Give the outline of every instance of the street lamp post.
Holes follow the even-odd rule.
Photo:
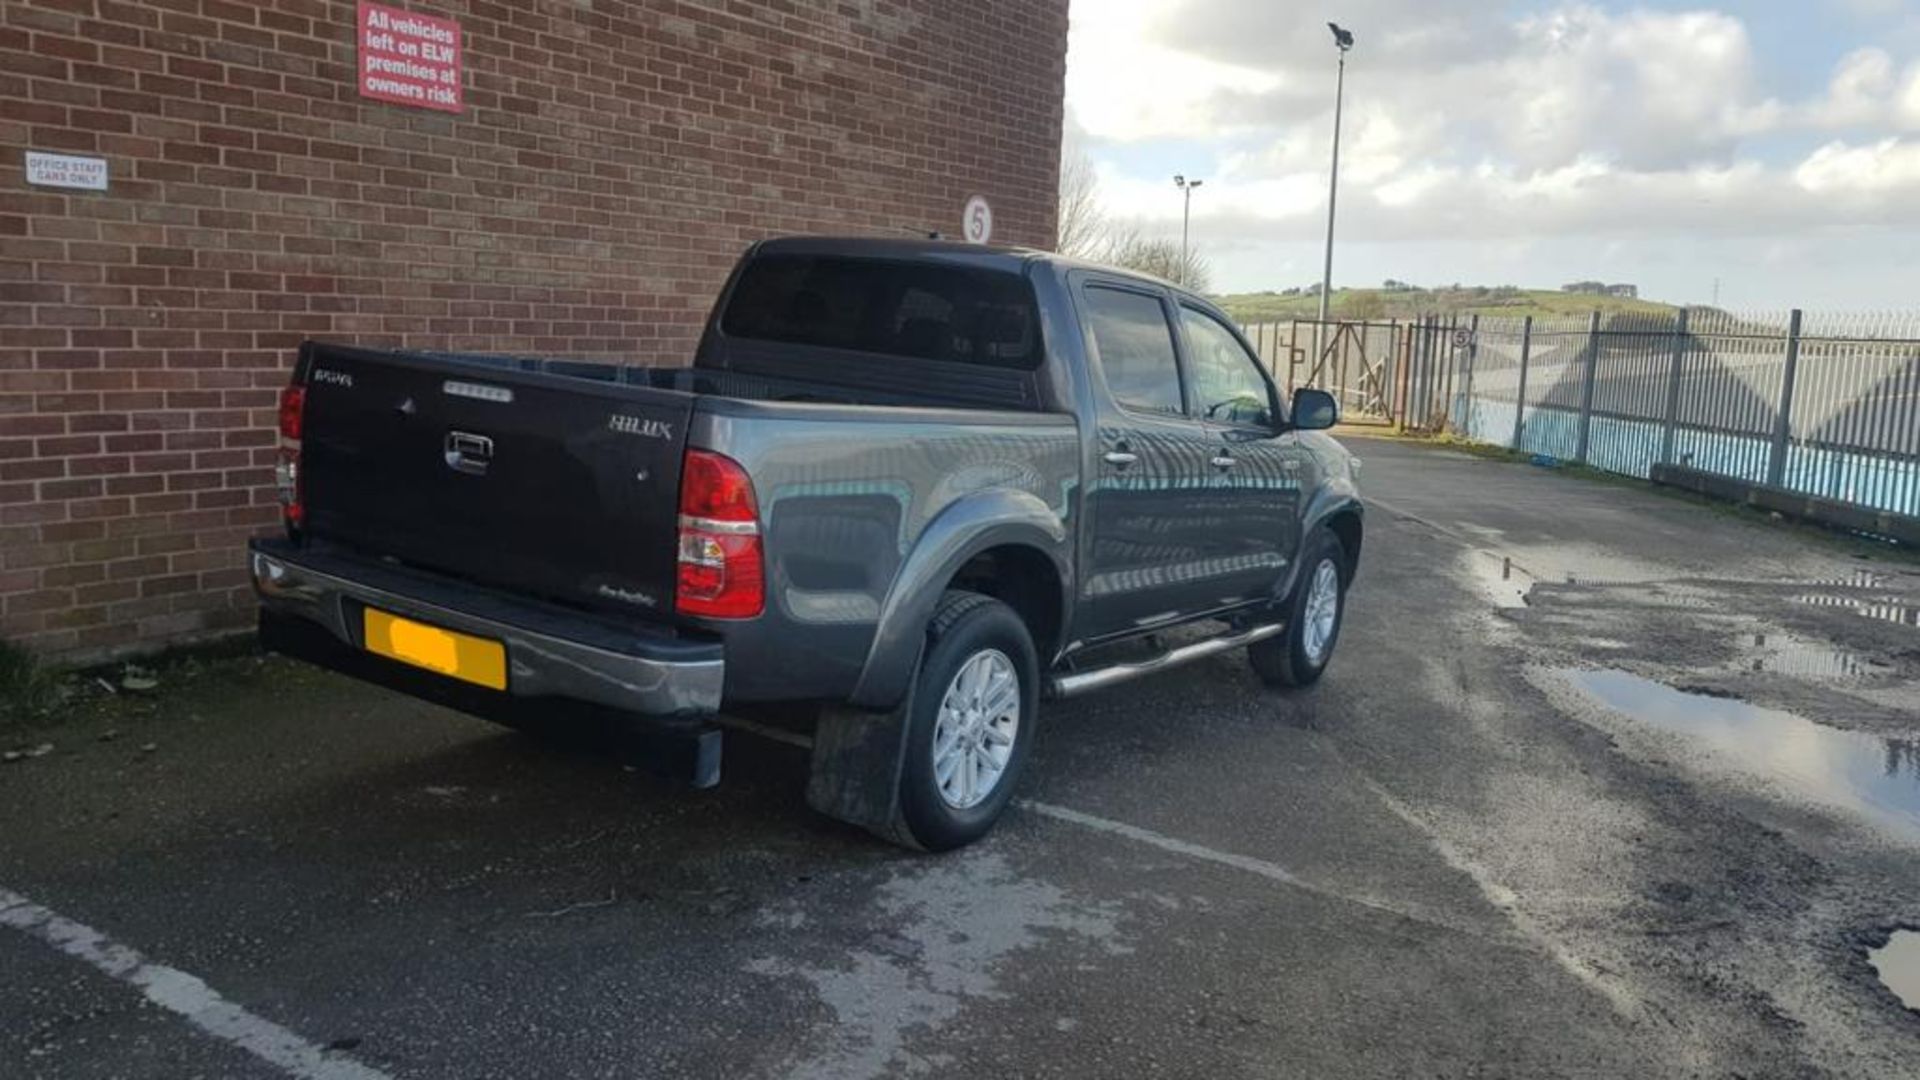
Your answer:
[[[1176,174],[1173,179],[1176,185],[1183,191],[1184,197],[1181,255],[1179,270],[1179,284],[1186,286],[1189,266],[1189,244],[1191,199],[1193,191],[1203,186],[1204,181],[1199,179],[1190,180],[1182,174]]]
[[[1333,35],[1339,54],[1336,90],[1336,110],[1333,140],[1326,250],[1319,310],[1319,322],[1324,325],[1329,316],[1334,237],[1338,182],[1339,153],[1344,89],[1344,65],[1347,52],[1354,46],[1353,34],[1330,21],[1328,25]]]

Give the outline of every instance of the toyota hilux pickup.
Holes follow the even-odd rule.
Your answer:
[[[733,269],[686,367],[420,353],[309,341],[280,400],[278,483],[285,535],[253,541],[248,555],[266,647],[520,728],[584,712],[652,739],[700,785],[717,782],[725,717],[769,703],[807,704],[812,723],[808,803],[912,848],[947,850],[981,837],[1007,806],[1035,740],[1040,705],[1239,647],[1268,686],[1312,685],[1332,657],[1363,541],[1353,459],[1327,434],[1338,405],[1322,390],[1283,395],[1235,325],[1207,299],[1157,279],[1040,252],[917,240],[785,238],[755,244]]]

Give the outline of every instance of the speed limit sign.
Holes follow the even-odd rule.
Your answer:
[[[985,244],[991,240],[993,221],[993,211],[984,197],[975,194],[967,200],[963,214],[963,235],[968,243]]]
[[[1453,344],[1455,348],[1463,350],[1472,347],[1474,343],[1474,333],[1469,327],[1459,327],[1453,331]]]

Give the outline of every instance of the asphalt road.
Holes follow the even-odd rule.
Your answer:
[[[423,705],[276,661],[229,664],[198,678],[170,678],[158,699],[7,738],[55,750],[0,770],[0,1075],[24,1077],[794,1077],[1903,1076],[1920,1060],[1920,1020],[1878,983],[1862,949],[1895,925],[1919,922],[1920,774],[1896,750],[1920,738],[1920,631],[1901,614],[1920,601],[1920,569],[1876,551],[1636,489],[1383,441],[1355,439],[1372,507],[1365,563],[1336,662],[1318,690],[1293,696],[1264,692],[1236,654],[1049,709],[1021,805],[986,843],[944,858],[902,854],[803,809],[803,749],[751,736],[729,736],[725,784],[700,794]],[[1874,779],[1821,767],[1838,748],[1887,750],[1870,798],[1850,788]],[[1685,715],[1689,702],[1728,711],[1688,729]],[[1769,710],[1744,728],[1741,701]]]

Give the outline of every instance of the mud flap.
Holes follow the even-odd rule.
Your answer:
[[[917,673],[902,702],[891,711],[877,712],[836,703],[822,710],[814,739],[806,798],[810,807],[828,816],[866,829],[887,841],[915,849],[923,849],[907,827],[900,808],[900,795],[910,711],[918,681]]]

